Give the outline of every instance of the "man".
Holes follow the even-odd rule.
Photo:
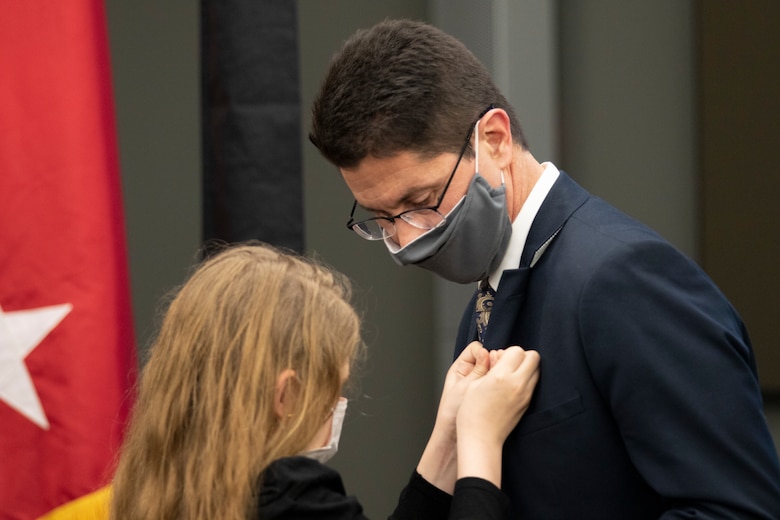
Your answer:
[[[513,110],[477,59],[457,40],[430,26],[415,22],[390,20],[353,35],[334,58],[314,104],[311,140],[340,171],[356,200],[348,224],[360,237],[383,241],[398,264],[420,266],[455,282],[480,284],[463,315],[455,355],[476,338],[491,350],[517,344],[541,353],[541,376],[531,406],[504,446],[504,488],[512,502],[513,519],[780,518],[780,465],[763,413],[753,353],[744,327],[735,310],[701,269],[654,232],[588,193],[551,163],[538,163],[529,150]]]

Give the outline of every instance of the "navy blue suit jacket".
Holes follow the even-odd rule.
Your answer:
[[[484,344],[490,350],[518,344],[541,354],[541,375],[531,405],[505,444],[503,488],[512,500],[513,518],[541,520],[570,519],[719,518],[780,518],[780,463],[763,414],[753,350],[740,317],[702,269],[653,231],[588,193],[562,172],[534,220],[519,268],[503,272]],[[460,325],[455,356],[476,336],[473,298]]]

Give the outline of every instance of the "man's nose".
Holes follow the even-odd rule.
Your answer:
[[[409,243],[421,235],[424,231],[408,223],[402,219],[400,218],[394,220],[396,232],[393,238],[401,249]]]

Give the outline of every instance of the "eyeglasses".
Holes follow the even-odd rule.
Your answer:
[[[355,200],[346,226],[362,238],[369,240],[383,240],[396,234],[395,220],[400,219],[416,228],[427,231],[441,226],[446,222],[446,218],[438,210],[445,196],[450,184],[469,145],[471,136],[478,121],[489,111],[495,107],[491,105],[483,110],[470,126],[454,168],[447,181],[436,205],[428,207],[407,210],[391,217],[378,216],[354,222],[354,217],[358,202]]]

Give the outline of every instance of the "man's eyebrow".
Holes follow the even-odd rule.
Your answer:
[[[421,193],[427,192],[432,194],[440,188],[437,181],[428,185],[416,186],[408,189],[399,199],[396,203],[394,207],[402,207],[411,205],[414,199],[418,199]],[[385,215],[390,215],[390,213],[385,210],[365,206],[358,202],[358,205],[364,210],[373,213]],[[415,208],[407,208],[411,210]]]

